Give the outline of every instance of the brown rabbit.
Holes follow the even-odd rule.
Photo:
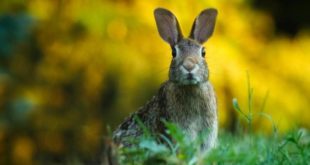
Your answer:
[[[113,136],[115,142],[127,146],[132,145],[130,139],[143,135],[143,130],[136,120],[135,115],[153,135],[157,136],[166,133],[163,121],[168,121],[175,124],[184,130],[184,134],[193,141],[203,130],[208,130],[209,133],[202,146],[204,150],[209,149],[215,146],[217,138],[218,126],[216,97],[213,88],[209,80],[209,72],[207,64],[205,60],[205,49],[202,44],[212,35],[215,25],[217,13],[217,9],[206,9],[201,12],[194,22],[189,38],[184,38],[180,29],[179,24],[175,16],[169,10],[161,8],[157,8],[154,12],[157,27],[161,38],[170,44],[172,51],[172,59],[169,72],[169,80],[162,84],[157,94],[153,98],[137,111],[128,118],[114,131]]]

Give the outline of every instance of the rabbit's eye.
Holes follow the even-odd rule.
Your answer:
[[[205,57],[205,48],[203,47],[201,51],[202,58],[203,57]]]
[[[176,48],[173,47],[172,50],[172,56],[175,57],[176,57]]]

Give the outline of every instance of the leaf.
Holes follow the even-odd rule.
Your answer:
[[[248,120],[246,121],[249,122],[249,120],[248,116],[244,113],[243,112],[240,108],[238,102],[236,98],[233,98],[232,102],[233,104],[233,108],[238,112],[244,117]]]
[[[143,140],[139,145],[139,147],[146,149],[147,149],[152,152],[155,153],[165,153],[169,151],[169,149],[165,146],[157,143],[153,140]]]

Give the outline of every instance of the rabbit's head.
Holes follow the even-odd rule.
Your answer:
[[[205,60],[205,49],[202,44],[212,35],[214,29],[217,13],[217,9],[207,9],[202,11],[195,20],[193,24],[191,32],[188,38],[184,38],[181,31],[179,24],[175,16],[169,10],[161,8],[157,8],[154,12],[157,27],[159,33],[163,40],[164,40],[170,44],[172,50],[172,54],[173,58],[170,66],[169,77],[169,81],[173,82],[179,85],[197,85],[204,82],[208,81],[208,73],[209,73],[206,61]]]

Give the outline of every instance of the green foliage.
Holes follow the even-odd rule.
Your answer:
[[[195,141],[191,141],[187,138],[179,127],[172,123],[166,122],[167,132],[171,139],[164,135],[160,135],[164,142],[162,143],[158,142],[156,139],[151,136],[142,136],[136,140],[136,145],[129,148],[122,148],[120,152],[122,156],[121,157],[121,163],[124,164],[195,164],[197,161],[197,155],[200,155],[201,138],[199,138]]]
[[[147,137],[149,138],[143,137],[138,140],[138,145],[128,148],[122,148],[120,152],[121,155],[120,160],[121,164],[131,165],[132,164],[197,164],[268,164],[272,165],[276,164],[280,165],[285,164],[307,164],[310,157],[310,135],[308,131],[302,129],[298,130],[294,130],[280,137],[276,136],[268,136],[256,134],[232,135],[226,132],[220,133],[217,147],[208,152],[201,152],[199,140],[192,142],[187,140],[187,138],[183,135],[181,130],[175,125],[171,123],[167,123],[168,132],[172,139],[168,145],[158,142],[153,138]]]
[[[310,134],[305,132],[301,133],[303,131],[294,131],[291,133],[289,133],[278,139],[273,137],[268,137],[260,135],[252,135],[254,134],[243,136],[232,136],[225,134],[222,135],[220,141],[220,146],[212,151],[206,158],[206,162],[216,162],[220,164],[272,164],[306,164],[310,157],[310,146],[309,141],[305,144],[302,144],[302,141],[307,139],[309,140]],[[288,146],[284,146],[288,143],[292,143]],[[300,136],[291,136],[297,134]],[[294,141],[294,143],[290,142]]]

